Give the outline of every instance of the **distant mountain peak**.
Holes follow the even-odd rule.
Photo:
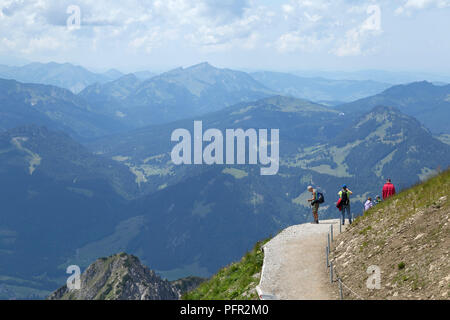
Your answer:
[[[293,103],[306,101],[308,100],[298,98],[280,95],[276,95],[266,98],[260,100],[263,101],[268,102],[285,103]]]
[[[350,115],[359,115],[369,111],[375,106],[384,105],[396,107],[402,112],[408,115],[416,118],[435,134],[447,133],[450,129],[448,120],[450,113],[450,85],[437,86],[430,82],[426,81],[420,81],[407,84],[397,85],[387,89],[381,93],[346,104],[340,105],[338,109]]]
[[[105,72],[102,74],[108,77],[116,79],[119,78],[124,75],[124,74],[116,69],[110,69]]]
[[[187,68],[188,69],[193,69],[208,68],[212,68],[217,69],[209,63],[207,62],[202,62],[200,63]]]
[[[298,98],[279,95],[275,95],[270,97],[259,100],[258,102],[264,105],[266,104],[274,106],[280,110],[283,110],[287,112],[316,112],[337,113],[335,110],[328,108],[323,105],[316,103],[312,102],[308,100]]]
[[[377,105],[379,106],[375,106],[370,112],[371,113],[396,113],[401,114],[401,112],[398,108],[390,106],[382,105]]]
[[[118,82],[125,80],[130,80],[139,81],[138,77],[133,73],[128,73],[130,74],[126,74],[115,80],[113,81]]]
[[[155,272],[142,265],[137,257],[125,253],[121,253],[105,258],[101,258],[91,264],[81,276],[81,288],[78,290],[71,290],[65,285],[53,293],[48,299],[51,300],[175,300],[179,299],[179,292],[171,283],[166,280],[162,280]]]
[[[369,112],[364,115],[362,115],[353,127],[349,129],[349,132],[342,134],[353,141],[377,138],[384,143],[393,144],[398,144],[412,136],[420,136],[432,139],[432,137],[428,130],[416,119],[403,113],[395,107],[379,105],[375,107]]]
[[[0,78],[14,79],[24,83],[32,83],[53,85],[71,90],[74,93],[78,93],[88,86],[97,83],[103,83],[114,80],[122,75],[121,73],[115,70],[111,70],[103,74],[95,73],[81,66],[68,63],[64,63],[50,62],[46,63],[34,62],[21,67],[7,67],[0,70]]]
[[[430,82],[426,81],[416,81],[418,82],[413,82],[405,84],[397,85],[391,87],[385,90],[382,94],[385,93],[394,93],[404,91],[425,90],[432,90],[439,87]]]
[[[198,64],[187,67],[186,68],[180,67],[173,69],[167,72],[162,74],[162,75],[166,74],[167,75],[174,75],[187,72],[199,71],[212,70],[220,70],[207,62],[203,62]]]

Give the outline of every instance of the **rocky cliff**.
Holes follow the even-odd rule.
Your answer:
[[[78,290],[71,290],[65,285],[51,294],[48,298],[50,300],[175,300],[179,299],[181,293],[179,288],[171,284],[168,280],[163,280],[146,266],[142,265],[138,258],[132,255],[122,253],[105,258],[101,258],[91,264],[81,276],[81,288]]]

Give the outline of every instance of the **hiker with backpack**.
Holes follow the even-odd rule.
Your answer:
[[[319,192],[311,186],[307,186],[307,190],[312,193],[312,198],[307,201],[311,203],[313,216],[314,218],[314,223],[319,225],[319,221],[318,212],[320,204],[324,202],[324,198],[323,193]]]
[[[342,185],[342,189],[338,194],[339,196],[338,207],[341,212],[342,216],[342,225],[346,224],[345,223],[345,213],[347,212],[348,217],[349,219],[349,223],[352,224],[352,218],[350,208],[350,195],[352,195],[352,191],[348,189],[346,185]]]

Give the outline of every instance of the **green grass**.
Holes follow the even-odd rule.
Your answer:
[[[263,245],[271,239],[258,242],[252,251],[246,253],[244,257],[238,262],[232,264],[222,269],[214,276],[209,280],[203,283],[196,289],[186,294],[181,298],[184,300],[248,300],[257,299],[257,295],[255,289],[260,280],[259,274],[262,268],[264,258],[264,254],[262,250]]]
[[[411,217],[419,209],[427,208],[437,205],[437,200],[441,197],[448,195],[448,191],[450,188],[450,170],[447,170],[443,173],[430,178],[424,182],[419,183],[391,197],[387,201],[383,201],[364,213],[364,215],[356,218],[352,226],[355,227],[362,222],[374,221],[381,216],[373,217],[374,214],[380,215],[381,209],[388,210],[391,205],[396,201],[396,208],[400,208],[397,213],[396,219],[397,219],[396,223],[399,223]],[[448,196],[445,202],[439,204],[438,207],[448,207],[450,200]],[[370,230],[364,230],[365,233]]]
[[[400,297],[405,298],[411,297],[413,291],[415,298],[419,297],[427,299],[433,295],[438,298],[442,296],[438,283],[447,276],[444,255],[446,251],[442,251],[448,238],[447,218],[450,201],[450,170],[446,170],[422,183],[418,184],[395,195],[375,206],[356,219],[343,236],[347,239],[357,238],[357,250],[359,251],[349,263],[341,275],[349,277],[348,281],[359,280],[361,276],[361,271],[366,267],[360,265],[367,261],[379,261],[381,268],[391,268],[391,272],[386,272],[384,281],[393,284]],[[383,299],[391,295],[388,288],[383,288],[379,293],[365,297],[370,298]],[[431,265],[435,266],[431,274],[428,270]],[[343,269],[339,262],[336,269]]]
[[[373,226],[378,224],[383,219],[388,219],[391,226],[397,226],[412,216],[419,210],[431,207],[448,207],[450,198],[448,198],[443,202],[436,201],[444,196],[447,196],[450,188],[450,170],[447,170],[441,174],[431,177],[426,181],[415,185],[407,189],[384,201],[365,212],[363,216],[357,217],[351,227],[353,229],[362,224],[358,233],[365,236],[365,241],[359,246],[359,251],[362,252],[368,247],[374,244],[373,241],[379,244],[385,242],[385,239],[379,237],[369,236],[374,234]],[[434,231],[435,235],[430,233],[430,237],[438,238],[441,233],[439,227]],[[392,207],[399,208],[395,210],[395,214],[392,214]],[[388,232],[383,234],[386,238],[389,234]]]
[[[365,228],[359,232],[360,234],[364,235],[368,234],[366,233],[372,229],[372,228],[373,227],[369,226]]]
[[[229,174],[231,175],[236,179],[242,179],[248,176],[248,174],[246,171],[233,168],[226,168],[221,172],[225,174]]]

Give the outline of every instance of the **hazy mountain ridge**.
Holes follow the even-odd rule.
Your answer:
[[[370,80],[378,82],[390,83],[394,85],[422,81],[425,79],[432,82],[446,83],[450,83],[450,78],[448,75],[430,72],[408,71],[390,71],[373,69],[371,70],[347,71],[323,71],[305,70],[292,72],[296,75],[303,77],[321,77],[336,80],[350,80],[363,81]]]
[[[432,84],[426,81],[400,85],[392,87],[377,95],[342,105],[336,108],[350,115],[354,114],[358,115],[365,112],[378,105],[385,105],[399,108],[404,113],[415,117],[429,129],[434,133],[438,134],[445,133],[450,133],[450,125],[447,120],[450,118],[450,85],[438,86]]]
[[[34,83],[52,85],[68,89],[75,93],[82,91],[86,87],[97,82],[107,82],[121,76],[122,74],[116,70],[111,70],[105,73],[101,74],[91,72],[80,66],[76,66],[69,63],[60,64],[53,62],[44,64],[42,63],[31,63],[21,67],[16,67],[0,66],[0,78],[11,79],[26,83]]]
[[[96,137],[120,131],[127,127],[125,127],[115,119],[93,113],[90,104],[85,100],[66,89],[62,89],[54,86],[35,84],[25,84],[12,80],[8,80],[0,79],[0,111],[3,115],[0,119],[0,128],[6,130],[20,126],[33,124],[40,125],[44,125],[57,130],[62,130],[77,138],[82,139]]]
[[[2,159],[8,160],[7,157],[9,151],[15,151],[11,146],[15,147],[16,151],[22,151],[29,157],[30,154],[35,154],[35,156],[40,158],[39,162],[34,168],[30,175],[35,173],[44,174],[57,180],[71,182],[76,180],[78,183],[85,179],[89,179],[97,175],[116,187],[124,183],[133,181],[133,175],[124,167],[109,159],[94,154],[82,145],[75,141],[66,134],[62,132],[49,131],[47,128],[33,125],[12,129],[0,134],[3,149]],[[120,189],[118,188],[117,193],[122,194],[126,198],[125,188]],[[11,164],[21,166],[20,162],[11,161]],[[126,187],[130,191],[130,185]]]
[[[97,83],[86,88],[77,95],[81,97],[94,106],[93,112],[120,119],[126,115],[124,112],[130,108],[125,102],[126,98],[135,91],[142,82],[133,74],[129,74],[119,78],[119,79],[103,84]]]
[[[135,128],[153,124],[163,123],[216,111],[231,105],[244,101],[252,101],[275,94],[274,92],[266,88],[252,78],[247,73],[226,69],[218,69],[205,62],[188,68],[180,68],[155,76],[143,82],[134,76],[128,75],[118,80],[102,85],[96,85],[86,88],[80,95],[95,103],[97,112],[104,114],[116,116],[121,121]]]
[[[316,77],[301,77],[293,74],[276,72],[269,72],[263,71],[261,72],[250,73],[252,77],[267,87],[282,94],[318,102],[321,101],[337,101],[348,102],[377,94],[390,87],[390,84],[367,80],[363,81],[349,80],[333,80]]]

